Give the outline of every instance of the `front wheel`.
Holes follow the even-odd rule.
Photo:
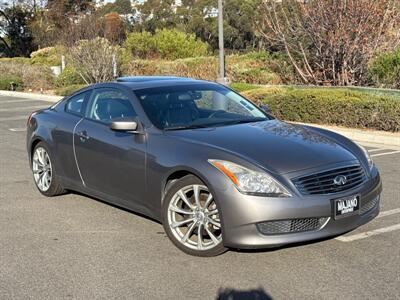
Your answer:
[[[202,181],[193,175],[188,175],[174,182],[169,188],[166,194],[163,204],[163,226],[168,236],[174,244],[181,250],[191,255],[208,257],[221,254],[227,250],[223,245],[222,238],[222,230],[220,216],[217,205],[213,196],[207,187]]]

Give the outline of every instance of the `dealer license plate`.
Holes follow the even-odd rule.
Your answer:
[[[352,215],[357,214],[360,208],[360,195],[353,195],[355,196],[346,197],[334,200],[334,215],[335,219],[337,219],[348,216]]]

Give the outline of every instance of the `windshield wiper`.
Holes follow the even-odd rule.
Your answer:
[[[165,131],[180,130],[190,129],[205,128],[209,127],[208,124],[203,124],[201,125],[195,125],[179,126],[175,126],[164,128]]]
[[[168,131],[177,130],[196,129],[199,128],[207,128],[219,126],[232,125],[246,123],[256,122],[269,120],[271,119],[265,118],[252,118],[250,119],[244,119],[232,120],[224,122],[207,123],[205,124],[189,125],[185,126],[185,125],[180,126],[176,126],[164,128],[164,130]]]
[[[216,125],[231,125],[247,123],[255,122],[266,121],[271,119],[265,118],[252,118],[250,119],[245,119],[233,120],[219,123]]]

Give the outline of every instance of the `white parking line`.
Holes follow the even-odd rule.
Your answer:
[[[28,114],[23,116],[6,117],[0,117],[0,121],[8,121],[23,120],[27,120],[29,116]]]
[[[397,230],[400,230],[400,224],[390,226],[381,228],[374,230],[369,231],[358,234],[356,234],[348,236],[341,236],[336,238],[336,240],[338,240],[342,242],[349,242],[353,241],[367,238],[371,236],[379,235],[380,234],[389,232]]]
[[[400,150],[398,150],[396,151],[387,152],[383,153],[375,154],[371,155],[371,157],[375,157],[380,156],[393,154],[400,153]]]
[[[395,214],[400,213],[400,208],[396,208],[396,209],[385,211],[380,212],[378,216],[376,217],[379,218]]]
[[[8,108],[0,109],[0,112],[10,112],[14,111],[29,110],[35,110],[47,107],[42,105],[40,106],[34,106],[22,107],[18,107]]]
[[[26,131],[26,128],[9,128],[10,131],[15,132],[21,132]]]

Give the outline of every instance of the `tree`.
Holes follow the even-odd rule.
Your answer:
[[[68,23],[68,30],[62,30],[59,34],[56,43],[64,45],[67,47],[71,47],[75,45],[78,41],[83,40],[90,40],[94,39],[98,37],[104,37],[105,26],[104,19],[99,17],[94,14],[83,15],[78,21]]]
[[[261,2],[261,0],[226,0],[224,6],[224,41],[226,49],[239,50],[257,47],[258,41],[258,37],[254,34],[253,25],[254,12]],[[189,33],[195,33],[196,36],[209,43],[213,49],[218,49],[217,5],[217,1],[211,0],[183,0],[181,5],[177,10],[177,26]]]
[[[367,63],[376,52],[392,49],[399,45],[400,12],[396,8],[397,0],[311,0],[302,2],[295,0],[284,0],[280,2],[273,0],[267,0],[260,6],[261,18],[256,23],[259,32],[271,43],[284,50],[299,76],[304,83],[339,85],[353,85],[366,83],[367,77]]]
[[[35,16],[30,25],[36,44],[42,47],[52,46],[59,43],[66,44],[63,39],[67,39],[67,44],[71,40],[70,33],[73,36],[77,35],[76,30],[79,24],[86,23],[81,21],[86,19],[86,17],[94,14],[95,8],[95,0],[48,0],[44,6],[35,6]],[[87,32],[92,30],[92,27],[87,30],[81,30]],[[97,20],[91,19],[95,22],[94,26],[98,23]],[[88,26],[92,24],[84,24]],[[33,0],[35,4],[37,2]]]
[[[53,24],[55,29],[56,29],[57,33],[63,30],[67,30],[70,23],[75,21],[79,19],[84,15],[94,12],[95,8],[95,0],[48,0],[47,2],[45,16],[49,23]]]
[[[35,48],[32,33],[28,25],[31,21],[33,19],[32,12],[20,5],[9,7],[0,10],[0,51],[6,55],[11,57],[18,56],[28,56]]]
[[[113,3],[108,3],[101,7],[98,12],[101,15],[105,15],[113,12],[122,15],[127,15],[132,13],[133,11],[132,6],[130,0],[117,0]]]
[[[104,37],[114,44],[118,44],[122,43],[125,38],[125,29],[126,27],[123,20],[122,19],[119,14],[115,12],[107,13],[104,17]]]
[[[136,29],[140,31],[144,30],[150,32],[155,33],[156,29],[171,28],[175,28],[177,23],[176,16],[174,9],[175,4],[175,0],[147,0],[142,4],[137,7],[140,16],[140,20]]]
[[[177,29],[196,36],[209,44],[213,50],[218,49],[218,34],[217,19],[218,13],[216,0],[182,0],[180,5],[176,5],[176,0],[148,0],[136,7],[141,20],[134,27],[134,31],[148,31],[154,34],[157,29]],[[224,11],[224,40],[226,48],[234,50],[252,49],[257,48],[260,38],[254,33],[253,24],[256,9],[260,4],[262,0],[225,0]]]

